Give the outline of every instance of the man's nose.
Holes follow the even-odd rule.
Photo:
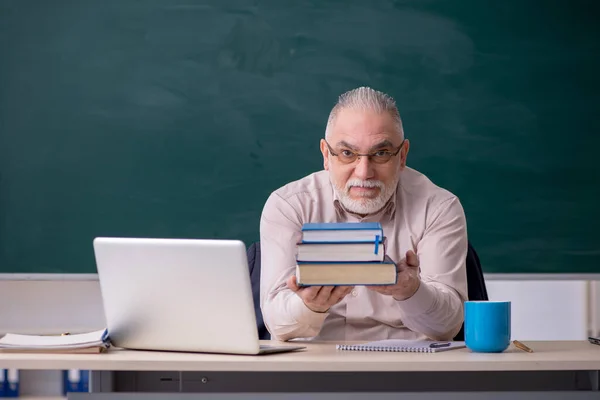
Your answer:
[[[360,156],[355,167],[354,175],[359,179],[366,180],[373,177],[374,173],[373,165],[368,156]]]

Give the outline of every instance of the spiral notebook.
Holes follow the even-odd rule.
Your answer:
[[[340,350],[361,351],[399,352],[431,353],[463,348],[466,347],[464,341],[438,341],[418,340],[414,341],[408,340],[388,339],[364,343],[365,344],[348,345],[340,344],[336,345],[336,349]]]

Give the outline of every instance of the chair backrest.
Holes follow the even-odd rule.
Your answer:
[[[259,338],[267,340],[270,339],[270,335],[265,325],[260,307],[260,273],[261,263],[260,242],[255,242],[247,249],[248,265],[251,279],[253,298]],[[482,269],[479,257],[469,241],[466,262],[468,293],[469,300],[489,300]],[[454,339],[457,340],[464,340],[464,324],[461,329]]]
[[[255,313],[257,325],[259,339],[264,340],[270,340],[270,334],[266,328],[263,318],[260,306],[260,278],[261,260],[260,243],[255,241],[247,250],[248,264],[250,274]]]
[[[467,284],[468,295],[468,299],[471,300],[485,301],[489,300],[484,278],[483,272],[479,258],[472,244],[469,241],[466,262]],[[464,323],[459,332],[454,338],[454,340],[460,341],[464,340]]]

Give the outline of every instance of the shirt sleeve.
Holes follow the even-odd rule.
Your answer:
[[[299,296],[286,287],[286,280],[295,273],[296,261],[296,245],[301,241],[301,218],[294,208],[276,193],[273,193],[266,202],[260,219],[261,273],[260,294],[261,310],[265,324],[273,339],[284,341],[295,338],[310,338],[315,336],[319,333],[328,314],[314,312],[307,307]]]
[[[421,283],[419,289],[412,297],[398,302],[403,323],[410,329],[421,333],[434,340],[451,340],[460,330],[464,318],[463,305],[467,297],[466,258],[468,247],[466,220],[462,206],[458,199],[454,197],[441,205],[438,212],[434,213],[422,239],[417,243],[417,254],[419,258]]]

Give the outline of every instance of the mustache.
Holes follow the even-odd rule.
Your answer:
[[[350,188],[354,187],[375,188],[384,189],[384,183],[380,181],[376,180],[370,180],[350,179],[346,184],[346,190],[350,190]]]

